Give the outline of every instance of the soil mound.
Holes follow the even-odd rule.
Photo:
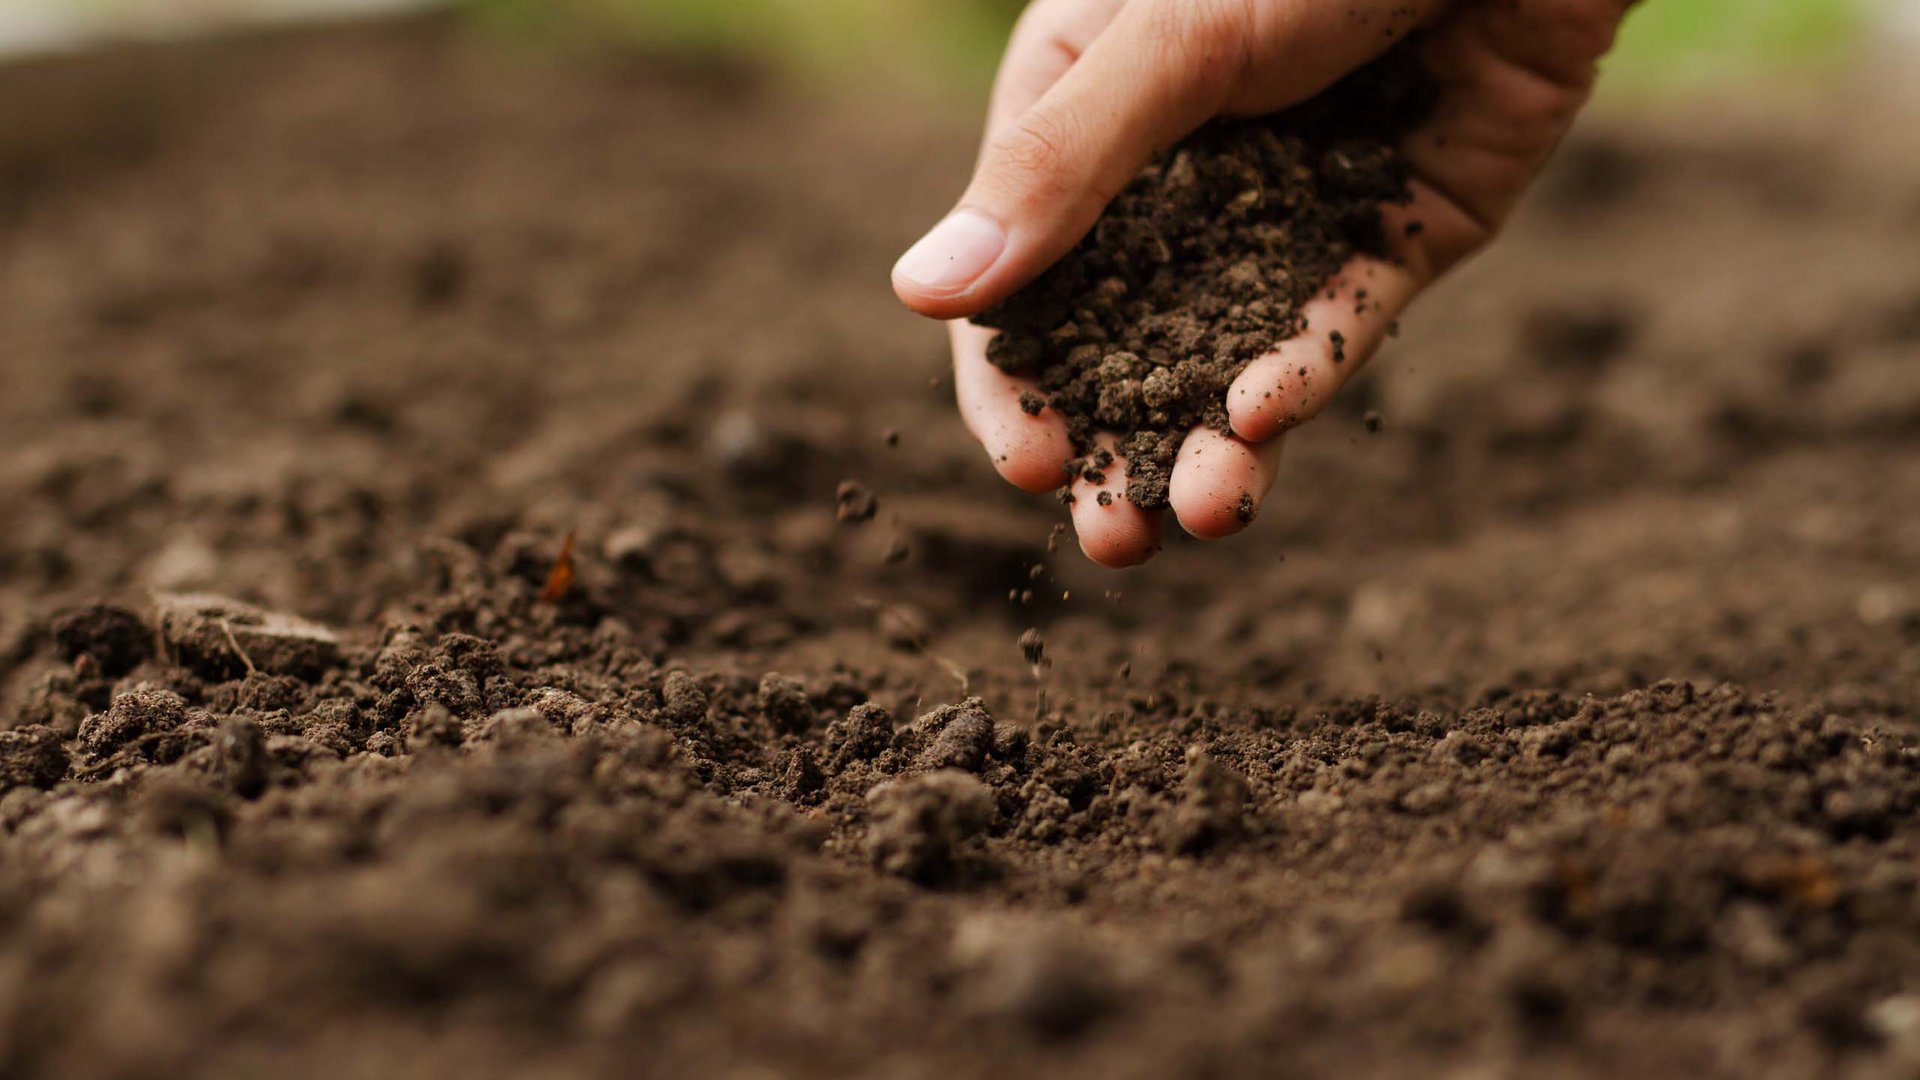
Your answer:
[[[1380,207],[1407,200],[1408,169],[1395,147],[1432,107],[1432,82],[1404,44],[1301,106],[1272,117],[1211,122],[1170,151],[1122,190],[1084,240],[1032,284],[974,321],[1003,331],[989,344],[989,359],[1005,371],[1034,378],[1041,389],[1021,402],[1033,414],[1051,406],[1064,417],[1078,456],[1070,470],[1097,482],[1113,454],[1095,447],[1095,433],[1112,433],[1129,468],[1128,498],[1146,510],[1167,506],[1167,481],[1180,441],[1197,425],[1226,431],[1225,391],[1247,363],[1304,330],[1301,308],[1354,254],[1385,255]]]

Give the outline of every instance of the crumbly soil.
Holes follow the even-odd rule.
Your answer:
[[[1128,466],[1127,499],[1146,510],[1166,507],[1172,462],[1186,433],[1199,426],[1228,431],[1225,392],[1247,363],[1307,329],[1301,308],[1354,255],[1387,255],[1381,207],[1408,200],[1408,168],[1395,147],[1431,109],[1431,84],[1410,47],[1403,44],[1297,108],[1267,118],[1217,121],[1200,129],[1147,168],[1120,192],[1085,239],[1036,281],[974,321],[1003,331],[989,343],[988,358],[1004,371],[1036,380],[1021,405],[1034,415],[1051,406],[1066,422],[1075,454],[1068,473],[1100,484],[1117,450]],[[1112,449],[1095,443],[1099,432],[1113,436]]]
[[[1272,513],[1230,543],[1175,543],[1147,570],[1114,577],[1045,542],[1060,508],[1000,485],[952,412],[940,334],[893,307],[883,269],[965,176],[970,120],[814,98],[754,73],[627,57],[528,57],[430,21],[35,62],[0,73],[0,1075],[15,1077],[733,1076],[1902,1077],[1920,1065],[1920,299],[1912,176],[1873,110],[1588,126],[1501,246],[1445,286],[1335,409],[1295,435]]]

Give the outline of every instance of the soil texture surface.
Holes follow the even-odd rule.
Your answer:
[[[1734,112],[1588,124],[1498,248],[1442,286],[1334,408],[1292,436],[1279,490],[1253,530],[1220,545],[1175,542],[1150,569],[1106,575],[1053,534],[1061,508],[1002,486],[953,413],[941,333],[895,309],[885,267],[966,176],[972,118],[838,100],[747,70],[623,56],[529,56],[430,20],[38,61],[0,69],[0,955],[0,1074],[8,1077],[843,1076],[1896,1078],[1920,1072],[1920,398],[1920,206],[1891,121],[1864,107],[1746,124]]]

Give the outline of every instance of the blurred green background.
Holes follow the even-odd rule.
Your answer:
[[[1837,71],[1864,41],[1871,14],[1892,15],[1892,4],[1879,11],[1866,0],[1644,0],[1628,19],[1615,55],[1609,60],[1608,77],[1632,88],[1671,89],[1751,80],[1781,73],[1816,76]]]
[[[986,82],[1022,0],[462,0],[483,24],[520,33],[586,39],[607,34],[695,49],[748,47],[795,66],[824,75],[887,68],[893,74],[926,84],[970,86]],[[1609,70],[1609,83],[1625,94],[1667,93],[1789,77],[1815,80],[1842,68],[1878,9],[1875,0],[1644,0],[1629,20]]]
[[[879,74],[937,90],[974,90],[987,81],[1022,0],[447,0],[485,30],[538,45],[593,48],[617,41],[678,50],[751,51],[813,75],[870,79]],[[1759,85],[1775,88],[1784,80],[1814,82],[1841,69],[1881,20],[1891,27],[1897,14],[1919,25],[1920,0],[1645,0],[1630,18],[1605,83],[1609,93],[1630,96]],[[348,11],[433,0],[0,0],[0,45],[12,27],[19,38],[65,22],[81,36],[124,28],[143,30],[293,12]]]

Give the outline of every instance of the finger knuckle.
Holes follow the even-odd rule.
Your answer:
[[[1256,33],[1258,0],[1160,0],[1145,11],[1144,37],[1153,51],[1153,69],[1169,75],[1169,91],[1176,94],[1224,96],[1246,68]]]
[[[1081,138],[1075,124],[1069,119],[1047,110],[1034,110],[1015,123],[997,142],[994,155],[993,179],[1020,196],[1031,199],[1056,199],[1074,188],[1071,178],[1073,164]]]
[[[1249,31],[1249,21],[1255,13],[1255,0],[1156,0],[1145,9],[1148,29],[1167,40],[1178,42],[1190,47],[1211,45],[1240,36]]]
[[[1013,23],[1011,37],[1016,40],[1029,36],[1049,33],[1051,29],[1051,10],[1049,5],[1042,3],[1032,3],[1023,8]]]

